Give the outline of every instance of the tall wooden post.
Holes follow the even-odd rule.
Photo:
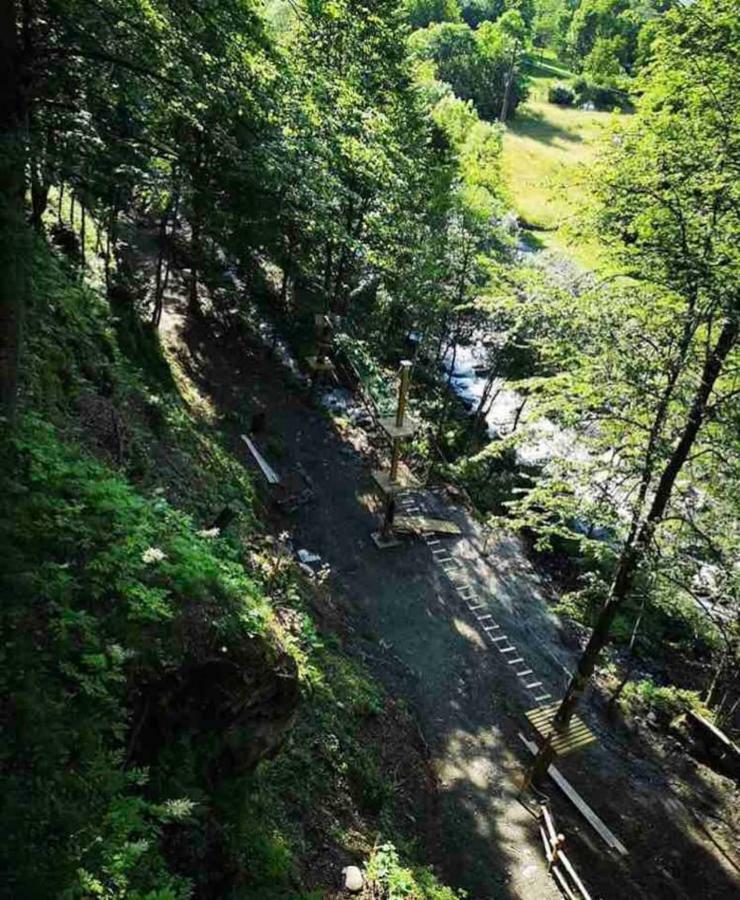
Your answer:
[[[333,336],[335,319],[326,314],[315,314],[316,348],[315,355],[308,357],[307,364],[312,374],[312,392],[316,390],[321,379],[327,376],[333,376],[335,368],[330,356],[333,344]]]
[[[408,471],[402,473],[400,467],[401,441],[414,433],[415,425],[406,419],[406,412],[412,363],[408,359],[400,362],[400,373],[398,397],[395,416],[381,419],[380,425],[391,441],[391,461],[388,473],[378,471],[374,473],[374,478],[386,501],[384,517],[380,532],[373,533],[373,539],[379,548],[394,546],[398,543],[393,534],[393,524],[396,506],[396,493],[415,487],[415,481]]]
[[[402,360],[400,366],[400,381],[395,424],[398,429],[402,429],[404,424],[404,419],[410,379],[411,361],[407,360]],[[391,483],[396,483],[398,479],[398,468],[400,460],[400,447],[401,437],[397,434],[393,439],[392,454],[390,472],[390,479]]]

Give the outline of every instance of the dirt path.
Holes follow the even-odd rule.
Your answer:
[[[468,889],[470,897],[551,900],[560,896],[545,869],[535,819],[517,799],[515,780],[527,758],[517,734],[527,728],[523,712],[536,704],[531,693],[493,644],[448,577],[424,542],[410,540],[397,549],[381,553],[369,540],[379,518],[370,475],[373,453],[362,431],[335,427],[324,412],[313,407],[258,345],[188,324],[173,301],[164,321],[164,338],[199,394],[227,420],[247,420],[257,406],[268,409],[267,433],[259,440],[272,465],[289,481],[312,484],[314,500],[291,514],[274,510],[274,494],[259,488],[277,528],[290,531],[296,546],[318,553],[331,566],[332,589],[346,610],[350,628],[349,650],[361,656],[396,698],[404,700],[415,714],[430,751],[440,783],[438,866],[447,883]],[[617,859],[551,785],[548,789],[574,861],[595,898],[727,898],[739,896],[740,884],[731,857],[718,850],[713,837],[701,832],[683,798],[698,788],[693,770],[678,758],[671,760],[671,782],[662,761],[649,748],[607,722],[593,704],[582,713],[601,740],[597,746],[559,765],[582,795],[631,850],[624,862]],[[460,538],[444,540],[459,575],[473,585],[485,608],[512,642],[546,692],[558,696],[577,651],[548,607],[540,582],[516,538],[500,536],[484,551],[482,534],[467,510],[445,506],[464,531]],[[705,785],[700,801],[716,814],[727,802],[712,784]],[[231,428],[232,451],[249,465],[239,434],[243,424]],[[426,493],[417,501],[438,510],[440,497]]]

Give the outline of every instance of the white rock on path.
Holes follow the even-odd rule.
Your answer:
[[[344,889],[353,893],[356,893],[362,890],[363,886],[363,877],[359,868],[355,866],[349,866],[342,869],[343,881],[343,885]]]

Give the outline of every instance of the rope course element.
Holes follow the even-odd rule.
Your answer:
[[[444,571],[458,596],[472,615],[483,636],[488,638],[491,649],[496,649],[512,668],[523,688],[529,692],[538,704],[550,699],[552,695],[543,689],[543,682],[537,681],[531,682],[530,677],[533,672],[508,636],[503,633],[501,625],[495,621],[492,613],[485,611],[489,608],[482,600],[475,587],[461,570],[460,563],[438,539],[422,534],[422,539],[430,549],[433,561]],[[415,515],[422,514],[422,508],[413,496],[406,495],[398,498],[398,505],[405,512]],[[515,653],[515,658],[505,659],[511,653]],[[452,572],[459,577],[452,578]]]

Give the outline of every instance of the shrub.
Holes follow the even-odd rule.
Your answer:
[[[610,110],[624,105],[622,95],[614,89],[593,82],[581,75],[573,83],[572,88],[579,105],[591,102],[597,110]]]
[[[563,106],[572,106],[575,100],[575,95],[572,89],[567,85],[560,83],[550,85],[548,92],[548,102]]]
[[[666,726],[678,716],[692,710],[711,720],[712,714],[702,703],[698,692],[671,686],[658,686],[652,679],[648,678],[635,682],[628,683],[625,687],[620,700],[623,707],[633,712],[653,713],[661,726]]]
[[[0,788],[3,798],[0,822],[8,836],[0,853],[0,869],[13,872],[13,896],[131,896],[156,890],[173,900],[190,896],[187,881],[170,872],[160,846],[164,825],[171,836],[176,820],[189,826],[192,804],[183,791],[159,793],[161,772],[154,765],[149,773],[132,760],[135,748],[134,707],[148,684],[175,685],[174,679],[216,648],[228,645],[231,656],[267,627],[267,603],[224,544],[199,536],[192,521],[160,499],[147,500],[133,490],[119,475],[60,439],[55,429],[30,414],[20,421],[12,436],[0,443],[3,489],[0,495],[0,544],[4,548],[0,577],[2,587],[0,692],[3,696]],[[177,747],[180,754],[187,735],[183,727]]]
[[[421,867],[415,868],[403,867],[396,849],[392,843],[386,843],[374,849],[366,866],[366,876],[370,884],[379,891],[372,895],[388,900],[462,900],[466,896],[465,892],[457,892],[439,883],[436,878],[428,869]]]

